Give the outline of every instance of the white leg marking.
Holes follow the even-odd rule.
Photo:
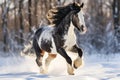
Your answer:
[[[45,69],[47,73],[48,71],[48,69],[51,62],[56,56],[56,54],[48,54],[48,56],[45,61]]]
[[[76,69],[82,65],[82,58],[79,57],[78,56],[74,62],[74,68],[76,68]]]
[[[69,75],[74,75],[74,71],[73,67],[69,64],[67,62],[67,71]]]
[[[48,73],[47,72],[43,67],[42,65],[40,68],[40,73],[44,74]]]

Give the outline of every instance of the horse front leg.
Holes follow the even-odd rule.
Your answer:
[[[75,46],[76,49],[78,53],[78,57],[75,59],[74,64],[74,68],[76,69],[81,66],[83,61],[82,62],[82,57],[83,53],[82,49],[78,48],[80,47]]]
[[[59,48],[58,51],[59,54],[64,57],[67,63],[67,71],[69,75],[74,75],[74,70],[72,66],[72,62],[71,58],[67,55],[66,51],[62,48]]]

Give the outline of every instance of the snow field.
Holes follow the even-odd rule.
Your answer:
[[[0,80],[64,80],[62,79],[67,80],[120,80],[120,54],[112,55],[86,55],[85,53],[83,60],[84,58],[84,65],[81,67],[75,70],[75,75],[68,75],[67,72],[67,68],[66,63],[64,59],[64,58],[59,55],[51,62],[49,69],[48,74],[41,74],[39,73],[39,69],[35,62],[35,57],[26,56],[24,57],[11,57],[5,58],[1,57],[0,60]],[[74,53],[71,54],[69,51],[68,53],[73,57],[73,60],[78,56],[73,54],[76,54]]]

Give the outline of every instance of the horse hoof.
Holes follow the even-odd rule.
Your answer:
[[[77,58],[74,62],[74,65],[73,65],[75,69],[76,69],[82,65],[82,59],[81,58]]]
[[[69,75],[74,75],[74,73],[69,73]]]
[[[48,73],[46,69],[45,71],[41,66],[40,68],[40,73],[43,74],[47,74]]]
[[[69,64],[67,64],[68,67],[67,71],[69,75],[74,75],[74,68]]]
[[[47,74],[48,72],[44,70],[40,70],[40,73],[43,74]]]
[[[74,68],[77,69],[78,68],[74,63]]]
[[[41,62],[37,59],[36,58],[36,62],[38,66],[41,66],[42,64],[42,62]]]

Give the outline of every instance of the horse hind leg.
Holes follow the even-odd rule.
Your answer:
[[[56,58],[57,54],[53,54],[49,53],[47,58],[45,60],[45,66],[46,72],[47,72],[50,64],[53,59]]]
[[[45,74],[47,73],[45,69],[43,67],[43,57],[45,53],[42,49],[40,54],[39,52],[39,54],[41,55],[37,56],[36,61],[37,64],[40,68],[40,73]]]
[[[78,52],[78,57],[75,59],[74,64],[74,68],[76,69],[81,66],[83,62],[82,59],[83,51],[79,48],[76,46],[76,48]]]
[[[43,66],[42,65],[42,61],[44,53],[44,51],[40,49],[40,52],[36,52],[36,57],[37,55],[36,62],[39,67]]]
[[[45,73],[43,67],[43,62],[42,64],[43,57],[45,52],[41,49],[40,48],[38,44],[36,39],[33,39],[33,47],[35,51],[36,55],[37,59],[36,57],[36,62],[37,64],[40,68],[40,73]]]

